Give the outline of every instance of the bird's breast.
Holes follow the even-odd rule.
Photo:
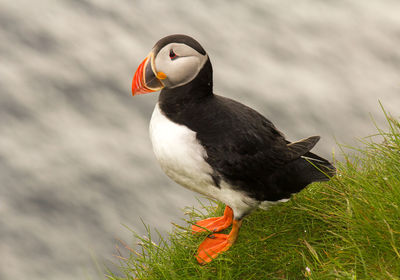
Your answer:
[[[205,160],[207,155],[205,150],[196,138],[196,133],[185,126],[175,123],[163,114],[157,104],[153,112],[150,124],[150,135],[155,155],[165,173],[173,180],[185,187],[195,191],[206,195],[210,195],[208,190],[213,183],[211,176],[213,172],[211,167]]]

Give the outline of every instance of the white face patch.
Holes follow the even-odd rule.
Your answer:
[[[208,58],[207,54],[203,55],[198,52],[194,49],[185,44],[179,43],[172,43],[163,47],[158,53],[155,58],[155,67],[158,72],[162,72],[166,74],[167,78],[163,80],[163,84],[168,88],[172,88],[180,86],[188,83],[194,79],[198,74],[204,65]],[[172,58],[170,57],[171,51],[177,56]]]

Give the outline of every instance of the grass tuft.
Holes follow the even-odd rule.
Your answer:
[[[107,275],[108,279],[197,279],[365,279],[400,279],[400,123],[385,112],[388,123],[388,131],[378,130],[377,135],[362,140],[365,145],[363,149],[346,149],[343,162],[335,162],[339,174],[327,183],[314,183],[285,203],[273,207],[267,211],[257,210],[244,220],[238,240],[232,248],[207,265],[201,266],[196,262],[194,255],[198,246],[208,234],[192,235],[189,224],[185,229],[177,225],[166,239],[156,233],[158,243],[154,242],[149,227],[145,237],[136,236],[140,243],[135,250],[128,247],[129,256],[125,258],[120,256],[120,271],[125,276]],[[223,214],[224,205],[213,202],[209,205],[203,205],[204,214],[193,208],[187,208],[187,222],[192,225],[196,220]]]

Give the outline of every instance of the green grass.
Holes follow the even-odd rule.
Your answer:
[[[344,161],[335,163],[338,169],[338,175],[329,182],[312,184],[287,202],[273,207],[268,211],[257,210],[245,219],[236,244],[229,250],[207,265],[201,266],[196,262],[194,255],[198,246],[207,234],[193,236],[190,232],[190,224],[185,228],[176,226],[166,239],[156,236],[160,241],[155,245],[149,230],[147,238],[139,237],[141,243],[135,250],[131,249],[128,257],[120,259],[120,270],[124,277],[108,275],[109,279],[251,279],[400,279],[400,123],[387,115],[389,127],[388,133],[378,129],[378,135],[364,140],[365,147],[361,150],[352,150],[346,153]],[[199,219],[222,214],[224,205],[212,203],[204,208],[205,215],[194,209],[188,210],[188,223],[194,223]]]

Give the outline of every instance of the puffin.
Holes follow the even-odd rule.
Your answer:
[[[166,175],[181,186],[226,204],[223,216],[210,218],[199,221],[192,225],[192,233],[209,232],[210,234],[199,246],[195,257],[200,264],[207,264],[227,250],[236,242],[243,219],[257,208],[267,209],[274,204],[285,202],[312,182],[329,180],[336,172],[335,167],[327,160],[309,151],[320,141],[320,136],[313,136],[294,142],[287,141],[284,135],[266,118],[255,110],[234,100],[213,93],[213,70],[209,56],[199,42],[189,36],[181,34],[175,34],[160,39],[136,70],[132,83],[132,96],[153,92],[161,91],[152,115],[149,128],[151,140],[155,156]],[[225,229],[232,226],[228,234],[217,233]]]

